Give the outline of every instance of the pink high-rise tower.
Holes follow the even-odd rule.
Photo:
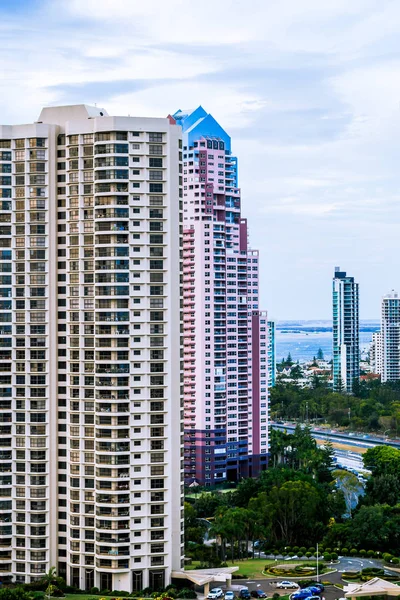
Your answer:
[[[176,111],[173,117],[183,130],[183,177],[184,215],[183,219],[184,361],[185,482],[209,485],[246,476],[254,476],[267,466],[268,448],[268,330],[267,313],[259,310],[259,252],[248,247],[247,220],[241,217],[241,202],[236,157],[231,155],[231,138],[209,113],[199,106],[196,110]]]

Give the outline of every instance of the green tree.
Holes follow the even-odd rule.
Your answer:
[[[214,492],[210,493],[206,492],[202,492],[196,499],[194,504],[196,511],[198,517],[203,518],[208,518],[214,515],[216,508],[224,504],[223,494],[218,493]]]
[[[251,499],[256,496],[259,490],[259,483],[256,479],[252,478],[248,478],[246,479],[242,479],[237,486],[236,490],[233,493],[233,501],[236,506],[243,507],[247,507]],[[272,430],[273,432],[277,432],[277,430]],[[275,439],[274,435],[271,436]]]
[[[195,507],[191,504],[185,501],[184,506],[184,520],[185,528],[184,526],[185,543],[187,544],[189,541],[201,544],[203,543],[204,534],[206,529],[206,524],[204,523],[197,517],[197,513]]]
[[[345,394],[346,392],[346,388],[342,378],[338,378],[334,388],[334,391],[341,394]]]
[[[339,469],[334,471],[333,472],[333,477],[335,478],[337,485],[342,492],[344,497],[347,510],[347,512],[351,517],[352,511],[352,506],[354,502],[357,498],[361,490],[359,481],[357,477],[352,473],[346,470]]]
[[[291,370],[290,376],[294,379],[299,379],[303,377],[303,372],[300,366],[301,365],[295,365]]]
[[[379,504],[387,504],[390,506],[394,506],[400,503],[400,474],[387,473],[375,476],[369,478],[366,485],[366,494],[362,499],[362,503],[370,505]]]
[[[320,498],[315,488],[308,483],[300,481],[288,481],[280,487],[273,487],[267,497],[267,502],[266,507],[272,526],[272,531],[273,535],[276,540],[285,540],[288,544],[293,544],[302,540],[305,532],[311,533],[312,529],[316,527],[316,515]]]
[[[320,360],[324,360],[324,354],[321,348],[319,348],[317,354],[317,359]]]
[[[367,450],[367,451],[363,456],[363,461],[365,468],[370,470],[373,476],[392,474],[396,475],[396,474],[400,473],[400,450],[390,446],[382,445],[380,446],[376,446]]]

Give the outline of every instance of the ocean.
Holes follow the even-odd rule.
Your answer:
[[[279,362],[290,353],[294,361],[306,362],[316,356],[319,348],[321,348],[324,354],[324,358],[330,360],[332,357],[332,321],[324,320],[320,321],[278,321],[276,324],[276,361]],[[378,320],[362,320],[360,323],[360,350],[362,357],[367,351],[372,338],[372,333],[380,330],[380,324]]]

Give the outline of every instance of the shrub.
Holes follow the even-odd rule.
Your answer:
[[[357,549],[354,548],[350,550],[350,555],[352,556],[356,556],[358,553]]]
[[[303,580],[298,580],[297,582],[300,587],[301,588],[305,588],[310,586],[314,584],[314,579],[305,579]]]
[[[361,549],[359,552],[359,554],[361,557],[365,557],[367,553],[365,549]]]
[[[99,588],[97,587],[92,587],[90,591],[91,594],[98,594],[99,592]]]
[[[330,553],[325,552],[324,556],[324,560],[327,561],[331,561],[332,557]]]
[[[375,552],[372,550],[368,550],[367,552],[367,556],[371,558],[375,556]]]
[[[383,576],[384,574],[384,569],[379,567],[367,567],[361,570],[363,575]]]
[[[302,557],[303,556],[305,555],[307,551],[306,547],[300,547],[299,549],[299,553]]]
[[[280,599],[280,595],[276,592],[275,592],[272,597],[273,599],[274,600],[278,600]]]
[[[291,550],[292,549],[291,546],[285,546],[284,549],[288,554]]]
[[[344,579],[358,579],[360,576],[360,572],[358,571],[347,571],[347,572],[342,575],[344,575]]]
[[[315,547],[311,547],[307,550],[313,555],[314,555],[316,551],[316,548]]]
[[[338,560],[338,554],[336,552],[332,552],[331,555],[331,559],[335,561]]]
[[[309,558],[313,555],[313,553],[309,551],[308,550],[305,554],[306,557]]]
[[[390,562],[391,558],[392,560],[392,555],[389,553],[383,553],[382,557],[385,562]]]
[[[348,556],[349,552],[348,548],[344,547],[342,549],[342,554],[346,556],[347,554]]]
[[[190,599],[195,599],[197,596],[196,592],[194,590],[187,588],[182,588],[184,589],[180,590],[177,596],[177,598]]]
[[[298,554],[299,550],[299,547],[298,546],[294,546],[293,549],[292,549],[295,554]]]
[[[399,558],[395,557],[394,556],[391,560],[392,564],[399,564],[400,560],[399,562]]]

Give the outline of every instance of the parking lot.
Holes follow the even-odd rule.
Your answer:
[[[281,596],[285,596],[292,593],[297,590],[277,589],[275,584],[282,579],[272,580],[263,579],[259,580],[233,580],[231,588],[235,592],[235,596],[238,596],[240,589],[244,586],[248,588],[250,592],[253,590],[261,589],[266,593],[268,598],[272,598],[273,594],[277,593]],[[336,588],[334,584],[327,586],[321,595],[321,599],[330,600],[336,600],[343,597],[343,590]]]

